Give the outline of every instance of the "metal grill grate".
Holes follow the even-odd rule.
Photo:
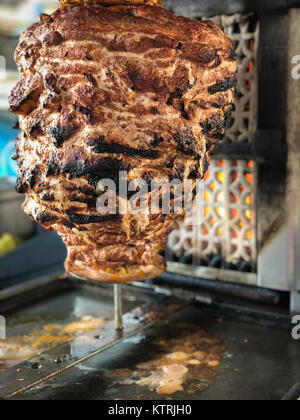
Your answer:
[[[187,218],[178,230],[173,231],[169,238],[169,250],[178,258],[185,262],[217,268],[238,269],[242,271],[255,271],[257,254],[256,249],[256,219],[255,215],[256,199],[255,191],[256,179],[256,166],[253,161],[239,161],[219,160],[212,163],[204,184],[204,199],[203,220],[198,227],[193,215]]]
[[[257,65],[259,33],[259,24],[255,15],[251,14],[245,15],[237,14],[229,17],[225,15],[209,18],[221,26],[234,42],[238,63],[238,84],[237,95],[232,116],[232,120],[230,125],[226,131],[226,137],[224,141],[236,143],[251,143],[253,135],[257,127]]]

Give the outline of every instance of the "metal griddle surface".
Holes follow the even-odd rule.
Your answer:
[[[87,315],[98,317],[106,317],[113,320],[114,312],[112,297],[112,286],[105,289],[94,287],[79,283],[71,284],[63,281],[56,284],[53,291],[39,298],[28,304],[22,302],[14,309],[10,311],[0,312],[7,318],[7,336],[9,337],[21,334],[26,334],[35,329],[40,329],[44,324],[67,323],[76,321]],[[124,311],[128,312],[141,303],[136,297],[127,295],[127,299],[124,299]]]
[[[139,333],[45,382],[13,398],[19,400],[97,400],[114,399],[121,400],[125,399],[134,400],[146,399],[153,400],[163,399],[190,400],[196,399],[205,400],[217,400],[221,399],[232,400],[280,400],[296,382],[300,382],[300,370],[299,355],[300,343],[292,340],[289,332],[266,327],[261,325],[235,321],[222,315],[223,323],[218,320],[220,313],[213,309],[192,304],[169,316],[166,320],[158,322]],[[158,356],[157,340],[171,340],[175,333],[179,323],[196,326],[223,340],[227,349],[221,366],[215,379],[200,392],[195,386],[191,387],[187,383],[184,390],[171,396],[165,395],[159,395],[155,392],[135,384],[126,385],[126,374],[133,370],[138,363],[150,361]],[[63,300],[58,306],[65,307]]]

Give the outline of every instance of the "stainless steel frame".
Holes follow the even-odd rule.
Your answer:
[[[292,306],[294,311],[300,311],[300,215],[300,190],[299,186],[300,174],[300,139],[299,135],[300,131],[300,79],[293,79],[293,72],[295,65],[294,57],[299,53],[300,28],[299,24],[300,18],[300,9],[291,9],[289,12],[289,49],[288,60],[289,64],[288,81],[288,111],[287,134],[287,140],[289,149],[288,158],[288,165],[289,169],[287,201],[288,217],[288,245],[287,249],[288,273],[288,278],[289,286],[292,291]]]

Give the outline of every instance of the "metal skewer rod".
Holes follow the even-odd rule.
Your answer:
[[[123,325],[122,306],[122,285],[120,284],[115,284],[114,287],[114,310],[115,324],[115,328],[118,332],[119,331],[123,330]]]

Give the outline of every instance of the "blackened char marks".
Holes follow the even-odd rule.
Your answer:
[[[62,173],[66,173],[71,175],[73,177],[79,177],[83,175],[91,174],[96,174],[103,171],[113,171],[115,170],[120,171],[125,169],[121,161],[117,159],[107,158],[100,159],[95,161],[88,161],[85,159],[75,156],[74,159],[65,164],[62,169]]]
[[[80,177],[86,175],[90,175],[91,180],[90,185],[94,186],[92,180],[94,177],[98,178],[102,176],[106,178],[114,171],[118,171],[127,170],[126,166],[124,166],[121,160],[110,158],[106,158],[94,160],[88,160],[83,156],[78,155],[75,153],[68,158],[67,162],[63,163],[59,163],[58,158],[52,155],[49,160],[47,166],[47,176],[63,174],[67,174],[71,176],[71,178]]]
[[[227,78],[222,82],[220,82],[208,88],[209,92],[209,93],[213,95],[217,93],[224,92],[225,92],[237,86],[237,78],[235,77],[230,77],[232,78]]]
[[[174,168],[174,164],[176,160],[176,156],[172,157],[171,159],[166,166],[166,167],[170,169]]]
[[[159,144],[164,142],[164,138],[159,136],[157,133],[154,133],[153,135],[153,139],[150,144],[153,147],[157,147]]]
[[[231,120],[232,113],[234,109],[234,107],[235,106],[231,105],[229,106],[228,106],[226,110],[224,112],[224,122],[226,128],[229,124],[230,124]]]
[[[91,122],[93,118],[93,115],[91,110],[87,108],[77,104],[76,102],[74,105],[73,103],[73,109],[77,111],[86,116],[89,122]]]
[[[207,152],[211,150],[214,145],[214,143],[212,143],[212,142],[208,140],[206,144],[206,150]]]
[[[51,202],[53,202],[55,199],[54,195],[51,193],[47,193],[45,194],[41,194],[40,198],[41,198],[42,201]]]
[[[22,194],[26,192],[26,186],[22,181],[20,177],[18,177],[16,181],[15,189],[17,193]]]
[[[200,123],[200,125],[203,129],[203,132],[209,137],[213,139],[220,140],[222,140],[226,126],[228,125],[231,119],[232,110],[233,110],[232,106],[228,106],[224,111],[224,115],[218,114],[217,114],[213,116],[208,120]],[[209,142],[207,142],[207,150],[209,150]]]
[[[49,223],[53,223],[53,222],[57,221],[57,217],[54,215],[45,211],[41,211],[43,212],[38,213],[36,217],[37,222],[41,224]]]
[[[60,171],[60,167],[55,156],[51,156],[48,162],[47,167],[47,176],[55,175],[59,175]]]
[[[148,159],[158,159],[159,155],[157,151],[151,150],[146,150],[136,149],[114,143],[107,143],[103,141],[103,137],[101,137],[94,141],[94,145],[92,147],[92,152],[99,154],[119,154],[130,157],[140,157]],[[88,143],[91,144],[91,142]]]
[[[94,191],[94,189],[88,186],[82,186],[78,188],[79,192],[85,195],[90,196],[96,198],[98,197],[98,193]],[[96,189],[97,185],[97,182],[96,185],[94,188]],[[108,175],[109,176],[109,174],[105,177],[106,179]]]
[[[69,229],[76,229],[76,225],[75,225],[68,220],[68,219],[64,217],[64,218],[61,219],[61,221],[62,225]]]
[[[61,125],[59,124],[55,127],[49,128],[49,132],[54,139],[54,143],[56,147],[61,147],[64,142],[68,139],[74,134],[78,127],[75,125]]]
[[[206,121],[200,123],[200,125],[203,129],[204,133],[211,138],[218,140],[221,140],[223,136],[224,132],[225,124],[226,122],[224,118],[223,118],[218,114],[212,118]]]
[[[60,91],[57,86],[57,82],[55,77],[53,74],[50,74],[46,75],[44,82],[45,83],[45,87],[52,92],[57,93],[55,94],[60,94]]]
[[[99,182],[100,181],[104,179],[112,179],[117,180],[117,173],[119,173],[115,170],[109,171],[104,170],[100,170],[95,173],[92,173],[88,178],[88,183],[96,190]]]
[[[155,115],[159,115],[160,113],[159,109],[158,108],[154,106],[153,108],[152,106],[150,110],[151,114]]]
[[[38,118],[32,125],[30,128],[29,134],[30,136],[34,136],[36,134],[41,134],[41,120]]]
[[[95,189],[96,189],[98,184],[100,180],[105,179],[107,178],[106,174],[104,177],[102,174],[93,174],[89,176],[88,181],[89,185],[90,185]]]
[[[31,189],[33,189],[35,187],[36,183],[36,179],[34,175],[31,175],[28,180],[28,183]]]
[[[196,138],[192,130],[190,129],[185,129],[178,131],[174,137],[174,139],[177,144],[178,150],[179,150],[185,154],[190,155],[191,155],[195,154],[196,150],[197,142]]]
[[[118,215],[98,216],[90,216],[72,213],[67,213],[68,218],[71,223],[73,223],[77,225],[83,225],[108,222],[116,221],[118,220],[120,216]]]
[[[198,179],[200,174],[199,175],[200,168],[199,161],[195,166],[195,167],[191,169],[189,176],[189,179]]]

